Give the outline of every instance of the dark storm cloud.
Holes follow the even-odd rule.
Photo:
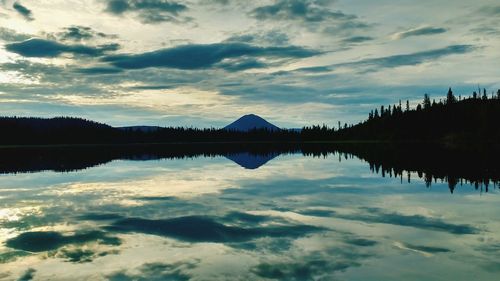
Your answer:
[[[152,67],[158,67],[191,70],[197,69],[218,68],[238,70],[252,68],[263,67],[260,63],[248,59],[256,58],[296,59],[310,57],[320,54],[320,52],[295,46],[281,47],[262,47],[239,43],[217,43],[215,44],[196,44],[186,45],[139,54],[133,55],[116,55],[103,58],[103,60],[112,64],[113,66],[126,69],[140,69]],[[234,63],[224,61],[230,59],[235,60]]]
[[[71,26],[65,27],[62,31],[56,34],[60,40],[82,41],[89,40],[99,38],[117,38],[117,35],[111,35],[96,31],[90,27],[84,26]]]
[[[82,233],[77,233],[65,236],[58,232],[47,231],[49,232],[26,232],[19,235],[6,241],[5,245],[10,248],[32,252],[38,252],[54,250],[66,245],[75,244],[79,244],[96,241],[102,244],[113,245],[120,245],[120,240],[115,237],[111,237],[100,231],[94,231]]]
[[[181,21],[188,21],[189,19],[180,17],[180,13],[188,10],[187,6],[181,3],[172,1],[162,0],[107,0],[105,11],[115,15],[122,15],[129,12],[136,13],[141,21],[145,23],[156,23],[168,21],[178,22]]]
[[[325,230],[318,227],[303,225],[283,225],[248,228],[224,225],[209,217],[195,216],[187,216],[170,219],[158,220],[153,220],[137,218],[130,218],[117,221],[107,228],[108,230],[122,232],[132,232],[149,234],[173,238],[188,242],[201,242],[232,243],[243,242],[262,237],[300,237],[310,233]]]
[[[30,39],[22,42],[12,43],[6,45],[6,50],[13,52],[26,57],[57,57],[64,53],[68,53],[78,55],[95,56],[93,57],[102,56],[105,52],[112,51],[116,51],[120,46],[116,44],[111,44],[94,47],[82,45],[70,45],[64,44],[54,41],[42,39]]]
[[[24,6],[19,2],[15,2],[13,5],[13,8],[28,21],[32,21],[34,20],[32,11],[26,7]]]
[[[433,35],[447,32],[447,29],[438,27],[421,27],[419,28],[412,29],[405,31],[396,33],[394,36],[397,39],[403,39],[408,37],[417,36]]]

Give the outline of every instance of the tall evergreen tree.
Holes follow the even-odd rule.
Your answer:
[[[456,102],[456,98],[453,94],[451,87],[450,87],[447,94],[446,104],[451,104]]]
[[[424,95],[423,108],[425,109],[429,109],[431,107],[431,103],[430,98],[428,94],[426,94]]]

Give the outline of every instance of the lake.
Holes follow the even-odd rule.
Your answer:
[[[60,152],[55,160],[46,155],[10,151],[0,164],[0,280],[497,280],[500,273],[500,219],[500,196],[497,186],[498,169],[489,166],[492,162],[468,164],[469,158],[451,159],[449,168],[432,168],[444,158],[424,162],[410,159],[403,161],[400,151],[377,162],[374,155],[350,150],[344,154],[334,150],[321,153],[293,150],[259,153],[241,150],[219,153],[212,151],[182,155],[139,153],[122,157],[103,157],[110,150],[104,149],[87,160],[89,153]]]

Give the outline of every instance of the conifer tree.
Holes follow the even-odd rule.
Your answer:
[[[429,109],[431,107],[431,103],[430,98],[428,94],[426,94],[424,95],[423,108],[425,109]]]
[[[456,100],[455,96],[454,96],[451,88],[449,88],[449,90],[447,94],[446,104],[451,104],[456,102]]]

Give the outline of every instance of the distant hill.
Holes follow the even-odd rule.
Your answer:
[[[66,117],[46,118],[22,117],[0,117],[0,130],[2,133],[0,140],[0,144],[22,145],[29,144],[48,144],[101,143],[112,142],[117,136],[117,130],[108,125],[92,121],[79,118]]]
[[[162,127],[156,126],[126,126],[124,127],[116,127],[117,129],[127,131],[135,131],[144,132],[146,133],[158,131],[162,129]]]
[[[270,131],[276,131],[280,130],[280,128],[270,123],[264,119],[256,115],[252,114],[248,114],[241,117],[232,123],[224,127],[225,130],[247,132],[256,129],[266,129]]]

